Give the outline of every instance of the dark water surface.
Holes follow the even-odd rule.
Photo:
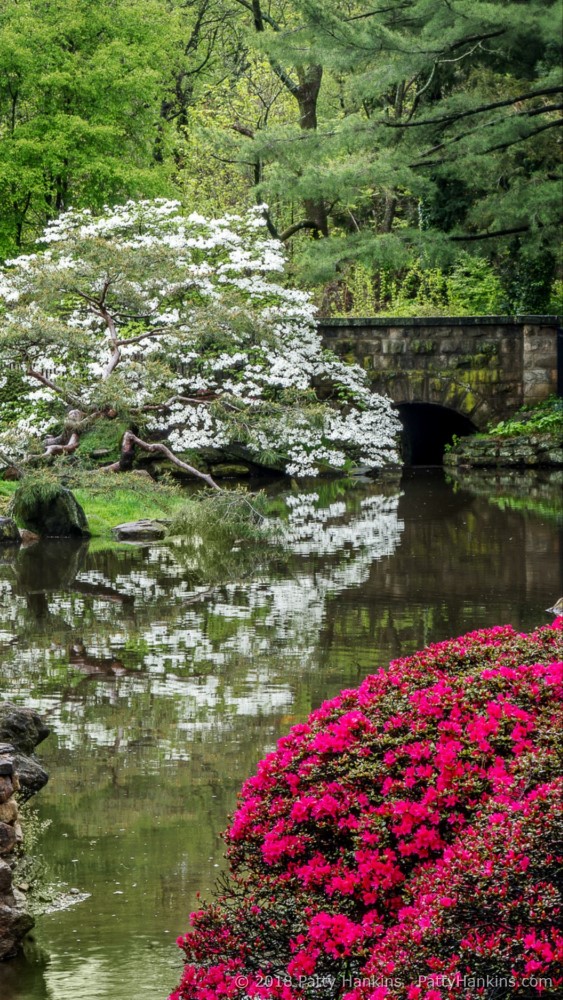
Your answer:
[[[410,472],[395,486],[361,485],[350,491],[335,483],[291,495],[286,554],[264,570],[215,588],[201,586],[194,553],[166,547],[108,549],[95,542],[85,546],[42,543],[0,562],[0,697],[37,708],[47,719],[54,733],[39,751],[52,779],[35,801],[41,817],[52,822],[42,837],[47,879],[91,895],[81,904],[39,918],[27,957],[0,966],[0,1000],[164,1000],[179,979],[181,964],[174,938],[185,930],[199,890],[207,894],[222,867],[220,833],[234,804],[238,787],[276,740],[324,699],[358,682],[375,667],[427,644],[475,628],[508,622],[525,631],[550,619],[543,610],[563,593],[560,483],[538,487],[536,479],[521,477],[510,489],[481,477],[469,489],[447,485],[441,470]]]

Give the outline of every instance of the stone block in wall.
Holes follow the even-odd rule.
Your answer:
[[[0,896],[10,891],[12,886],[12,868],[4,861],[0,859]]]
[[[382,343],[382,354],[392,356],[406,354],[407,352],[407,342],[403,340],[389,340]]]
[[[550,384],[554,386],[553,393],[555,393],[557,382],[557,373],[556,368],[552,371],[542,368],[528,368],[524,371],[523,378],[523,399],[525,404],[531,405],[544,400],[550,395],[548,388]]]
[[[0,822],[5,823],[15,823],[18,817],[18,807],[14,798],[10,798],[5,802],[0,805]]]
[[[0,776],[0,804],[4,803],[14,794],[14,784],[12,778],[8,776]]]
[[[16,833],[13,825],[5,822],[0,822],[0,855],[4,855],[12,853],[16,845]]]

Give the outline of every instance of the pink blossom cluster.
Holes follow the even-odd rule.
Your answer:
[[[563,617],[527,636],[507,626],[473,632],[396,661],[366,679],[358,689],[343,691],[290,731],[245,783],[226,839],[230,866],[229,886],[217,900],[192,915],[192,929],[179,940],[187,961],[182,982],[170,1000],[266,997],[276,1000],[445,1000],[490,995],[480,981],[507,982],[509,996],[555,995],[563,982],[557,971],[563,957],[563,934],[557,930],[562,907],[556,886],[556,829],[562,790],[556,760],[562,732]]]

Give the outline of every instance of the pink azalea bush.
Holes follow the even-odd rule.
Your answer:
[[[522,997],[555,995],[562,985],[563,934],[558,930],[561,904],[556,887],[557,852],[555,848],[561,789],[557,760],[561,732],[561,670],[563,658],[563,617],[527,636],[507,626],[478,631],[432,646],[366,678],[358,689],[345,691],[313,712],[306,723],[293,727],[242,788],[237,811],[226,835],[230,872],[223,894],[191,916],[192,929],[178,941],[187,958],[182,981],[169,1000],[213,1000],[217,998],[293,1000],[443,1000],[481,996]]]

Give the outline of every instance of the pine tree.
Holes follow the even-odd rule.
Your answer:
[[[414,252],[451,260],[460,248],[535,261],[554,245],[561,220],[560,139],[562,85],[558,44],[561,4],[547,0],[479,2],[475,0],[409,0],[378,6],[366,2],[342,4],[327,0],[305,0],[297,5],[288,28],[271,34],[266,47],[273,65],[291,66],[306,58],[308,64],[322,67],[324,92],[317,97],[317,129],[309,136],[297,127],[264,131],[255,142],[263,161],[271,163],[260,191],[321,202],[327,207],[327,230],[332,237],[313,246],[316,275],[326,277],[334,266],[355,258],[398,265]]]

